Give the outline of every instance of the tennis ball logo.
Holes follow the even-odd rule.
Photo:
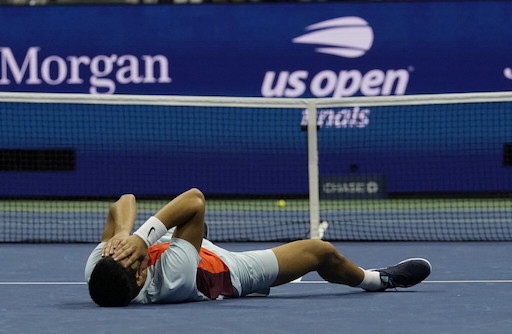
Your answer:
[[[293,43],[322,45],[326,47],[320,47],[315,49],[316,52],[338,56],[346,58],[355,58],[363,56],[373,46],[374,34],[372,29],[364,19],[357,17],[342,17],[320,22],[306,27],[306,30],[313,31],[292,39]]]
[[[512,80],[512,69],[509,67],[508,67],[503,70],[503,73],[505,77],[506,78],[510,80]]]

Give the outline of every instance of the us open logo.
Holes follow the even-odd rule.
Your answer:
[[[292,40],[294,43],[320,45],[324,47],[315,48],[315,52],[333,55],[346,58],[355,58],[363,56],[372,46],[374,38],[373,30],[364,19],[357,17],[341,17],[320,22],[306,27],[310,32],[295,38]]]
[[[344,68],[344,62],[338,58],[322,59],[318,58],[309,60],[311,57],[298,57],[299,61],[306,59],[311,63],[326,64],[323,69],[312,71],[308,70],[308,66],[300,63],[295,64],[295,60],[290,61],[290,68],[284,68],[277,70],[269,70],[265,72],[261,86],[261,95],[265,97],[301,97],[305,95],[315,97],[332,97],[337,98],[358,95],[369,96],[404,95],[408,86],[410,74],[409,70],[415,67],[385,69],[377,68],[367,70],[363,72],[357,68]],[[359,58],[367,54],[374,45],[374,31],[367,21],[359,17],[347,16],[325,20],[305,27],[306,33],[291,39],[293,44],[314,45],[317,53],[349,59]],[[357,66],[357,61],[350,62],[350,66]],[[374,56],[378,56],[378,47],[376,51]],[[298,66],[306,68],[297,70]]]

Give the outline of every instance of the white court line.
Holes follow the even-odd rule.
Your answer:
[[[450,284],[483,283],[512,283],[512,280],[428,280],[421,283],[440,284]],[[0,282],[0,285],[85,285],[87,282],[36,282],[21,281],[17,282]],[[290,282],[296,284],[323,284],[329,282],[323,281],[314,281],[302,280],[302,277]]]
[[[30,282],[24,281],[26,282],[0,282],[0,285],[84,285],[87,283],[85,282]]]
[[[440,284],[451,283],[457,283],[461,284],[470,283],[512,283],[512,280],[438,280],[436,281],[431,280],[427,281],[423,281],[422,284],[425,283],[432,283],[436,284],[442,283]],[[310,281],[298,280],[298,279],[291,282],[289,283],[299,283],[312,284],[316,284],[329,283],[326,281]]]
[[[512,280],[454,280],[444,281],[441,280],[437,281],[425,281],[421,283],[512,283]]]

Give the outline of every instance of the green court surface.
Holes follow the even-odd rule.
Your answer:
[[[415,210],[479,210],[483,211],[490,210],[503,210],[512,209],[512,198],[456,199],[436,198],[420,199],[386,199],[358,200],[354,199],[334,200],[320,200],[320,209],[333,210]],[[104,200],[0,200],[0,211],[41,212],[105,212],[116,199]],[[270,211],[308,211],[310,202],[306,199],[287,199],[283,197],[283,199],[212,199],[207,201],[207,210],[218,211],[228,210],[233,211],[255,210]],[[151,200],[138,200],[138,208],[142,211],[157,210],[169,201],[164,199]],[[280,200],[285,200],[285,206],[277,205]]]
[[[320,220],[319,233],[325,240],[375,241],[499,241],[512,240],[512,199],[487,198],[483,199],[445,199],[439,198],[415,199],[329,200],[321,200],[319,216]],[[94,242],[98,240],[110,205],[116,199],[100,200],[0,200],[0,242]],[[215,241],[270,241],[310,238],[310,220],[309,201],[305,199],[292,199],[283,197],[268,199],[215,199],[207,200],[205,220],[210,227],[209,238]],[[138,201],[138,212],[135,227],[141,224],[169,201],[165,199],[151,200],[143,199]]]

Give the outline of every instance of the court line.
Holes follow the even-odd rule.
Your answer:
[[[421,283],[434,284],[463,284],[470,283],[468,284],[481,283],[512,283],[512,280],[428,280]],[[0,282],[0,285],[86,285],[86,282],[56,282],[58,281],[50,282],[36,281],[32,282],[26,281],[13,281],[11,282]],[[320,284],[329,283],[325,281],[303,280],[300,278],[289,283],[296,284]]]
[[[22,282],[21,281],[19,282],[0,282],[0,285],[84,285],[87,283],[85,282],[30,282],[26,281]]]
[[[512,283],[512,280],[430,280],[426,281],[423,281],[422,284],[427,283],[439,284],[452,283],[464,284],[467,283]],[[330,283],[326,281],[312,281],[296,280],[289,283],[319,284],[324,283]]]

